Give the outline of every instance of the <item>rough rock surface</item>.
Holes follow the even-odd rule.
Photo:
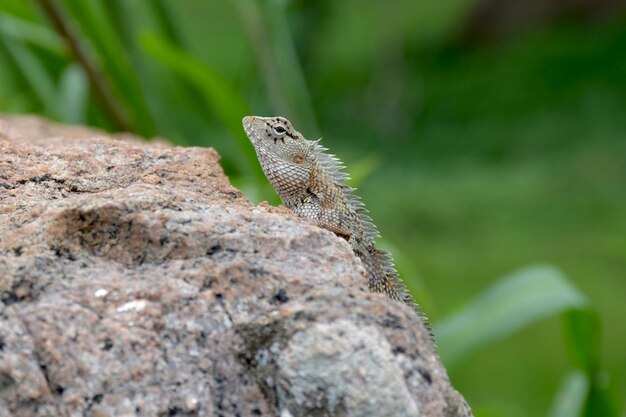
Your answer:
[[[130,137],[117,138],[89,129],[56,125],[31,117],[0,117],[0,416],[293,416],[467,416],[471,414],[462,397],[452,388],[422,324],[409,307],[367,291],[363,269],[346,242],[279,207],[254,206],[225,178],[215,151],[208,149],[171,147],[163,143],[146,143]]]

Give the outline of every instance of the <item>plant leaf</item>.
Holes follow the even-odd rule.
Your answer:
[[[56,99],[57,96],[55,84],[44,65],[30,49],[20,41],[11,39],[4,39],[0,37],[0,42],[2,42],[13,59],[38,99],[44,107],[47,115],[56,117],[58,114]]]
[[[246,167],[251,172],[252,167],[257,167],[258,163],[253,149],[244,133],[241,123],[242,118],[251,113],[242,95],[231,85],[230,81],[213,68],[197,60],[183,50],[173,45],[162,37],[150,34],[142,36],[140,42],[145,51],[165,65],[171,70],[197,87],[205,99],[222,121],[231,134],[239,143],[241,166]]]
[[[68,123],[79,124],[84,124],[86,121],[86,115],[88,92],[88,80],[81,66],[75,63],[71,63],[64,71],[61,76],[59,87],[59,99],[61,120]]]
[[[574,365],[583,370],[589,375],[594,375],[598,370],[598,365],[600,353],[600,343],[601,339],[600,330],[600,323],[598,315],[595,310],[587,309],[573,309],[564,316],[567,345]]]
[[[120,30],[115,22],[109,16],[107,5],[97,1],[66,0],[64,3],[71,14],[75,22],[79,23],[82,34],[89,40],[82,45],[89,45],[98,58],[99,66],[95,62],[91,63],[101,70],[101,75],[108,81],[107,85],[116,88],[112,91],[119,106],[123,106],[131,121],[134,131],[149,138],[155,134],[155,126],[150,110],[147,105],[144,92],[138,78],[144,74],[137,74],[137,68],[134,68],[130,62],[128,48],[121,40],[119,34]]]
[[[573,370],[567,374],[563,380],[559,389],[555,397],[550,411],[547,417],[581,417],[583,412],[584,407],[589,389],[589,381],[586,374],[577,370]]]
[[[24,20],[14,16],[4,13],[0,13],[0,33],[5,36],[9,36],[18,40],[36,45],[53,53],[60,56],[68,56],[66,49],[58,34],[42,25]]]
[[[452,366],[471,353],[484,345],[503,338],[519,329],[543,318],[576,308],[585,308],[588,304],[586,298],[572,285],[558,269],[546,266],[535,266],[523,269],[500,280],[496,284],[455,314],[443,320],[434,327],[434,332],[439,348],[440,354],[447,366]]]
[[[351,163],[349,171],[350,178],[347,182],[347,184],[353,187],[357,187],[361,182],[372,174],[376,169],[380,167],[382,163],[382,159],[379,155],[372,153],[355,162]]]

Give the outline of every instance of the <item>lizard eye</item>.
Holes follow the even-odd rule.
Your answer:
[[[285,127],[279,124],[272,127],[273,133],[278,136],[283,136],[286,132],[286,131]]]
[[[296,154],[292,159],[295,164],[301,164],[305,161],[305,157],[304,156],[300,154]]]

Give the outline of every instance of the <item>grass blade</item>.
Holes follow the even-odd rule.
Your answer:
[[[88,95],[88,80],[82,68],[77,64],[70,64],[61,75],[59,87],[59,97],[58,102],[60,105],[60,113],[61,121],[73,124],[86,124],[86,114]]]
[[[586,374],[580,371],[575,370],[566,375],[557,394],[554,399],[550,412],[548,413],[548,417],[582,417],[584,407],[589,389],[589,381]]]
[[[243,29],[247,32],[252,48],[256,55],[259,68],[265,84],[265,90],[276,112],[287,117],[312,136],[317,136],[319,131],[309,91],[302,68],[297,55],[293,39],[288,25],[283,23],[289,20],[286,9],[286,2],[278,1],[265,2],[242,0],[233,0],[232,2],[241,17]]]
[[[447,366],[452,366],[477,349],[487,344],[502,338],[521,328],[550,315],[561,313],[576,308],[582,308],[588,305],[586,298],[574,287],[570,284],[561,272],[555,268],[543,266],[537,266],[524,269],[500,280],[491,288],[457,313],[437,324],[434,329],[435,336],[440,349],[440,354]]]
[[[57,95],[54,81],[42,63],[30,49],[19,41],[0,38],[0,42],[2,42],[11,57],[19,68],[21,73],[27,81],[39,101],[45,109],[47,115],[54,117],[58,116],[56,99]]]
[[[161,29],[166,37],[175,45],[182,45],[182,42],[180,32],[173,18],[171,17],[172,13],[169,9],[169,7],[164,0],[154,0],[151,4],[153,12],[158,22]]]
[[[152,116],[145,100],[145,95],[137,78],[136,71],[129,62],[128,52],[119,38],[119,28],[111,29],[116,27],[107,14],[106,7],[97,1],[66,0],[65,3],[73,16],[75,21],[79,23],[82,32],[88,39],[90,44],[98,55],[103,70],[116,87],[116,98],[118,102],[125,104],[125,110],[130,117],[133,130],[147,137],[155,135],[155,128]]]
[[[347,184],[353,187],[358,187],[361,182],[368,177],[382,165],[383,160],[379,155],[372,153],[353,163],[349,164],[349,170],[350,178],[347,182]]]
[[[15,39],[32,44],[60,56],[67,56],[67,52],[60,37],[56,33],[41,25],[21,19],[17,17],[4,13],[0,13],[0,35],[5,36],[9,36]]]
[[[141,45],[147,53],[164,64],[172,71],[198,88],[207,102],[219,117],[233,137],[238,141],[240,153],[239,158],[244,172],[251,174],[253,167],[258,167],[258,161],[241,125],[241,119],[246,115],[250,114],[249,109],[242,95],[231,85],[230,81],[214,69],[207,65],[198,61],[183,50],[173,45],[163,38],[155,35],[144,35],[141,39]]]
[[[597,312],[589,309],[574,309],[566,313],[565,318],[565,328],[567,344],[572,361],[575,366],[584,371],[589,375],[594,375],[598,370],[598,365],[600,353],[600,343],[601,339],[600,330],[600,322]]]

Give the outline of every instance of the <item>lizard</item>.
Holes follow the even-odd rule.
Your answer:
[[[343,163],[317,141],[309,140],[293,128],[292,124],[284,117],[276,117],[245,116],[242,121],[245,132],[254,148],[263,172],[282,201],[284,205],[300,216],[311,220],[319,226],[332,232],[348,241],[354,253],[361,261],[367,273],[369,291],[383,293],[392,299],[405,303],[414,308],[429,328],[428,323],[399,277],[389,253],[375,246],[375,239],[380,236],[361,199],[354,193],[355,189],[345,183],[349,177],[344,171]]]

